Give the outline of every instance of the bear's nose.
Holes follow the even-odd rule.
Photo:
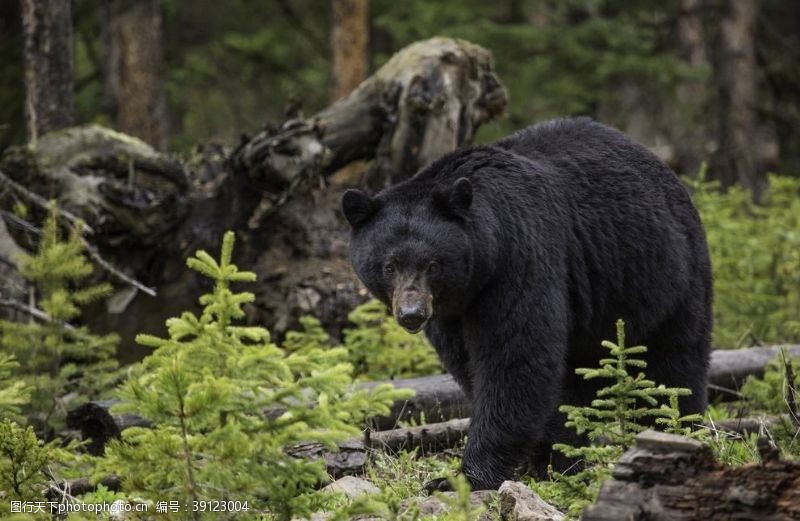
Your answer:
[[[410,332],[416,332],[420,330],[427,318],[424,308],[420,305],[401,305],[397,314],[398,323],[404,328]]]

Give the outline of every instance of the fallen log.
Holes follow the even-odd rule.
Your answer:
[[[335,479],[345,476],[363,474],[370,457],[376,452],[393,454],[403,451],[418,450],[420,455],[439,453],[456,447],[463,442],[468,433],[470,421],[468,417],[419,426],[381,431],[366,430],[362,438],[354,438],[339,444],[337,451],[332,451],[322,444],[317,442],[303,443],[287,448],[287,454],[304,459],[323,459],[326,463],[327,472]],[[745,418],[706,424],[707,428],[728,433],[740,434],[751,433],[763,434],[765,428],[770,429],[782,421],[790,422],[788,417],[766,417],[764,418]],[[87,479],[83,478],[76,480],[54,484],[48,490],[48,498],[65,492],[78,495],[94,490],[94,485]],[[130,416],[115,416],[122,426],[149,426],[149,424]],[[112,490],[118,490],[120,481],[114,476],[102,482]],[[90,408],[84,408],[84,412],[106,410],[110,402],[103,402],[103,406],[96,405]],[[104,432],[117,432],[112,429]],[[95,455],[100,453],[93,451]]]
[[[295,457],[307,459],[325,459],[328,473],[335,479],[347,475],[359,474],[363,472],[372,452],[394,453],[418,449],[420,455],[440,452],[457,446],[466,436],[469,426],[469,419],[456,419],[446,422],[406,428],[400,428],[384,431],[365,431],[364,437],[346,441],[339,445],[338,451],[333,452],[322,444],[315,442],[304,443],[288,448],[287,453]]]
[[[365,431],[364,443],[366,447],[391,453],[419,449],[422,454],[441,451],[455,447],[464,439],[468,432],[470,422],[469,418],[449,420],[445,422],[429,424],[415,427],[403,428],[381,431]]]
[[[379,157],[367,175],[373,188],[388,186],[409,177],[420,167],[455,149],[465,141],[470,141],[477,127],[503,111],[508,96],[493,71],[493,60],[490,53],[468,42],[446,38],[433,38],[412,45],[397,54],[347,96],[309,119],[289,120],[280,129],[267,128],[241,146],[234,155],[235,161],[254,178],[268,185],[277,184],[287,186],[294,180],[310,173],[327,175],[354,161]],[[458,128],[460,134],[453,134],[453,128]]]
[[[297,117],[267,126],[232,150],[217,146],[203,146],[186,162],[158,152],[138,139],[94,125],[66,129],[41,136],[35,147],[9,147],[0,158],[0,211],[16,244],[31,250],[37,240],[30,228],[43,220],[46,200],[57,199],[65,225],[79,218],[92,229],[90,240],[98,265],[101,258],[108,262],[96,274],[117,283],[117,294],[84,310],[83,320],[94,332],[116,332],[121,338],[120,361],[132,362],[148,353],[132,341],[137,333],[165,334],[164,320],[197,307],[197,299],[207,288],[207,281],[186,267],[184,259],[199,249],[217,251],[223,232],[233,229],[239,238],[235,262],[257,273],[259,280],[247,289],[256,294],[256,302],[246,307],[249,322],[266,325],[277,339],[297,325],[300,316],[315,315],[335,338],[348,323],[347,314],[368,296],[350,266],[348,244],[349,229],[340,212],[341,193],[350,186],[379,188],[408,177],[436,158],[470,142],[479,126],[502,112],[508,96],[495,73],[491,52],[462,40],[434,37],[400,50],[351,94],[308,118]],[[334,175],[341,167],[358,160],[370,160],[367,174],[343,179]],[[22,204],[29,209],[24,223],[10,218]],[[158,295],[145,294],[152,287]]]
[[[793,426],[790,416],[787,414],[778,416],[750,417],[737,418],[713,422],[707,422],[705,425],[709,430],[741,435],[752,434],[764,435],[775,428],[784,426],[788,427]]]
[[[418,449],[421,455],[439,452],[456,447],[466,437],[470,419],[454,419],[446,422],[384,431],[365,431],[364,436],[342,442],[336,451],[332,451],[323,444],[316,442],[301,443],[288,448],[286,454],[305,459],[324,459],[329,474],[335,479],[343,476],[363,473],[372,452],[394,453]],[[108,410],[116,401],[86,403],[78,408],[78,412],[71,411],[67,421],[72,426],[86,424],[86,420],[90,415],[98,420],[93,431],[84,433],[96,436],[89,445],[89,452],[94,455],[101,455],[106,442],[119,435],[125,428],[134,426],[148,427],[152,424],[132,415],[112,416]],[[77,480],[54,483],[48,490],[48,495],[57,495],[66,491],[74,496],[95,490],[90,480],[82,478]],[[117,477],[111,477],[104,484],[114,491],[120,487]]]
[[[437,375],[410,379],[390,381],[395,387],[416,390],[415,396],[406,402],[396,403],[389,416],[374,419],[371,425],[379,429],[388,429],[400,422],[419,421],[423,418],[432,423],[470,415],[470,404],[457,384],[450,375]],[[709,369],[709,382],[708,393],[710,402],[718,400],[731,400],[739,397],[738,390],[748,376],[761,377],[768,362],[777,356],[783,346],[770,346],[731,350],[716,350],[712,352]],[[800,356],[800,345],[785,347],[787,354],[794,357]]]
[[[762,377],[767,363],[779,355],[781,348],[785,348],[788,356],[793,357],[800,357],[800,345],[782,346],[776,346],[752,347],[744,349],[719,349],[712,352],[709,375],[709,400],[722,399],[728,399],[727,395],[737,396],[739,389],[748,376]]]
[[[730,468],[716,461],[710,448],[697,441],[684,437],[653,431],[647,431],[637,436],[635,446],[625,453],[613,471],[613,478],[603,484],[596,503],[586,509],[581,517],[582,521],[616,521],[626,519],[716,520],[750,519],[755,520],[800,519],[800,461],[785,461],[780,459],[779,453],[764,440],[758,444],[763,463]]]
[[[458,447],[468,435],[470,418],[462,418],[415,427],[376,431],[366,430],[363,439],[353,439],[342,444],[338,452],[332,452],[319,443],[304,444],[292,448],[289,452],[298,457],[325,458],[330,474],[337,476],[360,473],[366,463],[370,449],[393,454],[398,452],[419,449],[421,455],[440,452]],[[702,424],[696,426],[727,435],[739,436],[749,434],[766,435],[775,428],[786,426],[790,428],[794,425],[788,415],[783,416],[749,417]]]
[[[385,382],[373,382],[362,384],[369,387],[384,383],[390,383],[396,387],[415,390],[416,395],[408,400],[395,403],[389,416],[368,419],[367,426],[374,431],[390,431],[403,422],[425,423],[429,425],[440,423],[456,418],[468,418],[471,410],[469,402],[461,390],[449,375],[431,376]],[[710,371],[710,383],[735,384],[728,392],[722,393],[709,386],[710,399],[730,399],[739,395],[735,391],[748,375],[762,376],[765,364],[779,353],[780,346],[721,351],[712,352]],[[130,426],[150,426],[148,421],[133,415],[113,416],[109,409],[117,402],[113,401],[87,402],[68,413],[67,427],[81,431],[83,439],[92,439],[90,446],[92,453],[101,453],[106,443]],[[728,422],[719,422],[715,428],[732,432],[758,432],[761,424],[756,420],[732,420]],[[786,349],[790,356],[800,356],[800,346],[791,346]]]
[[[413,397],[405,401],[399,401],[394,404],[388,416],[372,418],[368,422],[368,426],[375,430],[383,430],[392,429],[402,422],[431,423],[437,423],[456,418],[465,418],[471,415],[471,405],[461,389],[450,375],[435,375],[430,376],[380,382],[371,382],[363,385],[371,387],[385,383],[389,383],[397,388],[410,389],[416,393]]]

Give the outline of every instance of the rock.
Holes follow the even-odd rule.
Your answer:
[[[369,481],[352,476],[345,476],[324,487],[322,490],[332,492],[342,493],[351,500],[363,494],[371,495],[380,493],[380,489]]]
[[[418,497],[408,498],[401,503],[401,511],[405,511],[415,506],[419,509],[420,516],[439,516],[444,514],[449,510],[449,506],[439,497],[455,498],[456,492],[445,492],[435,496]],[[488,506],[492,501],[496,495],[495,491],[482,490],[484,491],[471,491],[470,498],[471,505],[475,507],[482,505]]]
[[[402,510],[407,509],[403,507],[411,508],[415,504],[419,509],[420,515],[425,516],[438,516],[444,514],[448,509],[448,505],[442,501],[441,497],[433,496],[427,496],[429,497],[412,498],[403,502],[401,506]],[[453,493],[444,493],[448,495]]]
[[[500,507],[501,519],[509,521],[560,521],[565,518],[564,514],[542,499],[525,484],[513,481],[505,481],[499,489]]]

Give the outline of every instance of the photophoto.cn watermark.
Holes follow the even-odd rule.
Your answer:
[[[63,515],[71,513],[118,513],[131,512],[144,513],[148,512],[148,505],[145,503],[132,503],[120,500],[112,502],[99,502],[95,503],[83,502],[34,501],[14,501],[12,500],[10,504],[11,508],[11,513],[25,513],[32,514],[41,513],[55,515]]]

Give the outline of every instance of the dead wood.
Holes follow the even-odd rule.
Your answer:
[[[613,472],[613,478],[603,484],[597,502],[583,513],[582,521],[616,521],[624,519],[719,520],[749,519],[758,520],[800,519],[800,461],[784,461],[779,458],[777,451],[764,442],[760,443],[762,463],[737,467],[729,467],[716,462],[709,447],[689,438],[652,431],[648,431],[637,436],[635,446],[623,455]]]
[[[789,415],[782,415],[778,416],[746,417],[705,423],[705,426],[713,431],[719,431],[725,433],[742,435],[751,434],[765,435],[774,428],[785,425],[789,425],[791,421]]]
[[[416,391],[415,396],[406,402],[395,404],[390,416],[375,419],[373,424],[382,429],[389,429],[399,421],[419,421],[423,418],[432,423],[459,417],[467,417],[470,413],[470,404],[459,387],[449,375],[430,376],[389,382],[399,388],[409,388]],[[739,397],[738,390],[748,376],[762,377],[767,363],[778,355],[782,346],[771,346],[731,350],[716,350],[712,352],[709,370],[709,400],[731,400]],[[800,356],[800,345],[786,347],[788,356]]]
[[[395,403],[389,416],[369,419],[366,425],[374,431],[401,432],[393,435],[372,434],[371,448],[377,443],[383,443],[392,450],[402,448],[406,435],[419,436],[421,441],[409,442],[408,447],[434,445],[439,442],[438,432],[452,443],[458,443],[458,432],[466,433],[468,423],[451,423],[447,420],[469,418],[471,405],[450,375],[431,376],[385,382],[374,382],[363,384],[368,387],[388,382],[398,388],[413,389],[416,394],[411,399]],[[115,416],[108,411],[115,401],[89,402],[68,413],[67,424],[69,428],[81,431],[83,439],[92,439],[92,452],[101,452],[108,440],[119,435],[121,431],[132,425],[149,426],[147,421],[133,415]],[[758,376],[763,375],[764,365],[780,352],[779,346],[769,348],[763,347],[736,350],[716,351],[712,354],[710,372],[711,382],[743,382],[748,374]],[[748,432],[763,432],[763,427],[769,428],[779,422],[781,417],[769,418],[754,418],[723,421],[708,425],[709,428],[742,434]],[[402,422],[422,422],[426,422],[419,432],[394,429]],[[736,395],[731,393],[717,394],[709,390],[712,398],[729,399]],[[791,346],[786,351],[791,356],[800,356],[800,346]],[[741,362],[736,363],[737,356]]]
[[[440,423],[381,431],[365,431],[364,438],[352,439],[340,444],[337,451],[331,451],[322,444],[314,442],[297,445],[288,449],[287,453],[295,457],[310,459],[325,459],[328,472],[335,479],[345,475],[361,474],[372,452],[394,453],[418,449],[421,455],[438,452],[457,446],[467,434],[470,419],[457,419]]]
[[[119,477],[115,476],[108,476],[102,478],[96,482],[89,478],[84,477],[70,480],[63,480],[52,482],[45,491],[45,496],[48,501],[57,502],[68,501],[72,498],[96,491],[98,485],[103,485],[109,490],[118,492],[121,488],[121,481]]]
[[[44,216],[43,201],[55,198],[68,222],[80,218],[94,231],[89,238],[95,254],[117,269],[118,294],[86,311],[84,321],[97,332],[117,332],[123,339],[121,361],[135,360],[144,354],[131,340],[139,332],[163,334],[165,319],[196,307],[197,298],[209,283],[186,268],[184,259],[198,249],[217,250],[224,230],[235,230],[239,239],[234,261],[257,272],[260,282],[251,287],[258,299],[248,310],[249,321],[266,325],[279,338],[304,315],[313,314],[336,336],[347,323],[347,313],[368,296],[353,273],[348,256],[348,228],[338,209],[343,187],[331,176],[340,168],[357,160],[371,161],[368,173],[350,183],[381,187],[407,177],[440,156],[470,142],[478,126],[503,111],[507,95],[495,73],[491,53],[462,40],[434,38],[404,48],[350,94],[311,117],[268,126],[233,150],[212,146],[201,147],[187,162],[158,152],[141,140],[93,125],[44,134],[34,147],[11,147],[0,157],[0,168],[7,178],[0,180],[0,204],[6,223],[19,202],[29,208],[27,220],[38,224]],[[16,242],[29,250],[37,242],[29,227],[8,225]],[[145,288],[156,288],[158,296],[145,295]]]
[[[309,119],[287,121],[279,129],[268,128],[244,144],[235,154],[235,159],[254,177],[267,184],[289,185],[295,178],[309,174],[328,175],[356,160],[376,158],[376,164],[370,171],[373,186],[387,185],[408,177],[419,168],[471,140],[477,127],[502,112],[507,100],[507,94],[494,73],[492,56],[482,48],[461,40],[434,38],[413,44],[398,53],[350,94]]]

